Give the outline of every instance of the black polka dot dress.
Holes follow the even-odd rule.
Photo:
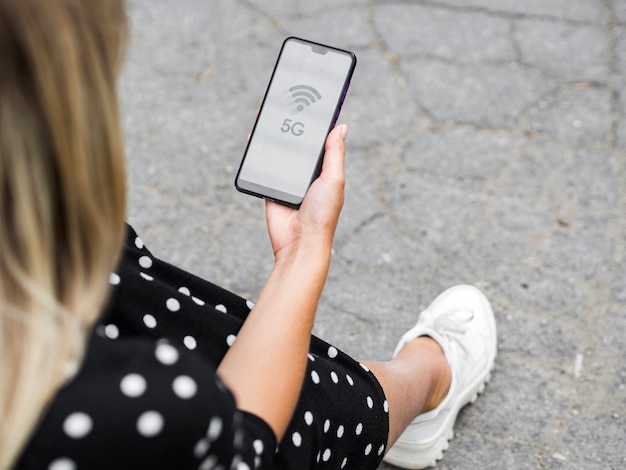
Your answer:
[[[220,470],[283,469],[297,470],[316,469],[376,469],[382,459],[388,434],[388,408],[382,388],[368,369],[323,340],[312,338],[303,390],[289,427],[281,442],[277,443],[272,431],[262,419],[237,409],[235,398],[214,371],[235,339],[253,304],[232,293],[155,258],[130,226],[121,264],[110,279],[113,289],[111,301],[89,340],[84,360],[75,376],[59,391],[41,419],[17,464],[17,469],[75,470],[94,469],[138,469],[142,468]]]

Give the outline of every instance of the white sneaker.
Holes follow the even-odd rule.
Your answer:
[[[497,337],[495,319],[487,298],[476,287],[463,285],[450,288],[438,296],[427,309],[420,314],[417,324],[403,335],[396,348],[394,356],[409,342],[420,336],[428,336],[437,341],[442,348],[453,372],[448,395],[438,407],[415,418],[403,433],[384,458],[386,462],[407,469],[421,469],[436,465],[436,461],[442,458],[444,450],[448,449],[448,441],[454,437],[453,427],[459,412],[464,406],[475,401],[479,393],[483,392],[485,385],[490,379],[490,373],[493,368],[497,350]]]

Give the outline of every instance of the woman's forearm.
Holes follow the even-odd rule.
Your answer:
[[[321,242],[311,246],[304,243],[296,246],[288,256],[281,256],[277,261],[263,290],[229,351],[218,368],[218,373],[234,393],[239,407],[260,417],[268,423],[280,441],[288,424],[298,399],[306,366],[311,333],[318,301],[324,285],[330,261],[330,244]]]
[[[240,408],[255,414],[267,421],[280,441],[294,411],[302,385],[316,309],[328,272],[333,237],[343,202],[345,181],[344,175],[345,139],[348,130],[344,124],[334,128],[327,138],[321,174],[310,187],[300,209],[296,210],[268,201],[266,207],[268,230],[275,257],[275,265],[266,284],[231,348],[218,368],[218,372],[234,393]]]

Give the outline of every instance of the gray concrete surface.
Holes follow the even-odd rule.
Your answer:
[[[332,0],[131,0],[132,41],[121,85],[129,164],[130,219],[156,254],[252,299],[259,291],[272,264],[261,200],[236,193],[232,182],[281,41],[292,34],[355,50],[360,61],[340,120],[348,124],[347,198],[337,234],[333,265],[319,311],[316,333],[357,357],[388,358],[399,336],[414,323],[419,310],[444,288],[460,282],[480,286],[492,300],[499,326],[499,357],[492,381],[477,403],[463,411],[456,425],[456,436],[439,469],[618,469],[626,467],[626,213],[626,0],[430,0],[418,1]]]

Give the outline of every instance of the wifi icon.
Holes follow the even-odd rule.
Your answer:
[[[321,94],[314,88],[311,86],[302,84],[300,85],[296,85],[288,89],[292,98],[298,112],[304,111],[304,109],[322,98]]]

